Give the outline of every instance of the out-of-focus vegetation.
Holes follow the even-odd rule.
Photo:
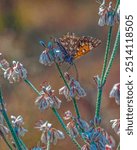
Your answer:
[[[58,88],[62,87],[63,83],[56,70],[55,71],[55,66],[47,67],[42,66],[38,61],[42,48],[39,44],[39,40],[43,39],[47,41],[52,37],[58,37],[68,32],[74,32],[80,35],[87,35],[96,37],[102,40],[102,45],[85,56],[77,60],[76,64],[79,72],[80,82],[87,92],[87,97],[78,101],[78,105],[80,109],[83,119],[88,121],[94,117],[95,106],[97,89],[92,77],[98,74],[100,75],[103,63],[104,52],[105,50],[107,27],[102,28],[97,25],[98,19],[98,9],[99,5],[93,0],[31,0],[27,1],[23,0],[0,0],[0,51],[9,61],[14,60],[18,60],[24,64],[28,71],[29,78],[39,90],[40,89],[40,85],[44,80],[48,80],[55,90],[55,91],[58,96]],[[19,115],[19,114],[23,116],[25,121],[25,126],[29,131],[23,139],[29,148],[37,144],[40,138],[40,134],[34,127],[35,123],[40,119],[47,120],[52,123],[59,129],[63,130],[51,110],[47,110],[42,113],[38,110],[34,104],[35,98],[38,96],[23,82],[11,85],[7,81],[3,79],[2,72],[1,74],[0,81],[2,85],[5,99],[7,106],[8,114]],[[117,55],[113,66],[105,87],[101,112],[102,112],[102,126],[112,134],[117,141],[119,141],[118,137],[111,128],[109,121],[111,119],[119,118],[119,107],[115,103],[113,99],[109,100],[109,93],[113,85],[119,81],[119,55]],[[52,146],[53,150],[65,149],[71,150],[76,148],[67,137],[65,141],[60,141],[56,146]],[[64,97],[59,96],[62,100],[62,105],[59,112],[62,116],[65,111],[70,109],[74,114],[74,110],[71,102],[66,102]],[[0,138],[0,150],[6,150],[6,146]],[[75,76],[75,72],[73,68],[69,71]],[[63,70],[67,69],[65,64]],[[115,28],[113,37],[115,37]],[[66,145],[70,145],[67,148]]]

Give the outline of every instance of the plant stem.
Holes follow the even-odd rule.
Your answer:
[[[101,103],[102,97],[102,89],[103,89],[102,85],[104,85],[106,81],[108,76],[114,60],[116,53],[117,52],[120,40],[120,33],[119,28],[118,30],[114,46],[111,56],[110,60],[108,64],[108,66],[104,75],[103,82],[102,80],[101,86],[98,87],[98,92],[97,96],[96,109],[95,116],[98,117],[99,117]]]
[[[96,109],[95,115],[98,119],[100,116],[99,116],[101,104],[102,96],[102,88],[99,88],[98,86],[98,92],[97,96]]]
[[[81,149],[81,147],[77,141],[71,136],[67,128],[66,127],[66,126],[62,119],[57,110],[53,107],[52,110],[59,121],[63,128],[70,137],[75,145],[79,148],[77,149]],[[27,78],[25,82],[35,91],[38,95],[42,95],[40,93],[31,82],[30,82]],[[27,81],[28,82],[26,82],[26,81]]]
[[[22,146],[24,150],[28,150],[28,149],[20,137],[19,139],[20,143]]]
[[[36,92],[39,96],[40,94],[39,92],[35,87],[28,79],[24,79],[24,81]]]
[[[70,89],[70,88],[63,74],[61,69],[58,64],[57,62],[56,64],[57,70],[58,70],[60,75],[64,82],[64,83],[68,89],[69,91]],[[72,98],[73,103],[78,120],[80,117],[80,115],[77,103],[75,98]]]
[[[48,139],[47,145],[47,149],[45,150],[50,150],[50,141]]]
[[[119,45],[120,41],[120,28],[119,28],[117,33],[116,40],[115,41],[113,50],[111,56],[110,60],[108,64],[108,66],[104,75],[104,77],[102,83],[103,85],[105,83],[108,76],[113,63],[115,57],[118,50]]]
[[[109,28],[107,41],[105,54],[104,59],[103,70],[102,68],[101,82],[102,82],[105,72],[107,65],[109,53],[111,43],[112,31],[112,26],[109,27]]]
[[[0,102],[2,109],[2,114],[4,118],[11,133],[16,145],[18,150],[22,150],[22,148],[21,148],[19,140],[11,124],[7,114],[5,110],[4,104],[3,103],[2,92],[0,87]]]
[[[112,26],[110,27],[109,28],[107,41],[105,54],[104,58],[104,62],[102,72],[101,78],[100,85],[98,85],[97,99],[96,106],[95,116],[97,117],[101,117],[99,116],[100,110],[102,97],[102,93],[103,87],[106,81],[108,76],[114,60],[116,53],[117,52],[120,40],[120,32],[118,28],[118,30],[114,46],[109,62],[109,64],[108,61],[108,59],[111,42],[112,32]],[[117,0],[117,1],[113,15],[115,15],[116,12],[120,3],[120,0]],[[107,62],[108,63],[108,65],[107,67]]]
[[[117,150],[120,150],[120,142],[117,148]]]
[[[0,134],[6,144],[10,150],[13,150],[11,145],[10,144],[7,140],[4,134],[0,131]]]

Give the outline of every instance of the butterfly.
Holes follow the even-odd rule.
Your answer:
[[[84,55],[91,51],[92,49],[97,47],[101,44],[101,40],[99,40],[99,39],[87,36],[80,36],[82,37],[77,36],[73,33],[67,33],[67,34],[62,36],[61,38],[57,39],[55,39],[55,42],[58,46],[64,55],[64,60],[69,63],[72,64],[73,64],[73,60],[79,58]]]

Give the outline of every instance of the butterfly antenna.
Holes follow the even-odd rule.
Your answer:
[[[46,47],[46,45],[44,41],[39,41],[40,45],[43,45],[41,46]]]
[[[72,65],[70,64],[68,68],[67,67],[66,71],[67,73],[70,69]]]
[[[79,76],[77,67],[75,63],[73,61],[73,65],[76,73],[76,80],[79,81]]]

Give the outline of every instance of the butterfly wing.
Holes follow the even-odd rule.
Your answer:
[[[84,36],[80,38],[79,39],[76,51],[74,58],[77,58],[82,56],[86,54],[92,50],[92,49],[97,47],[101,44],[101,40],[100,40],[96,38],[90,37],[86,37]]]
[[[68,33],[65,35],[62,36],[64,37],[59,38],[61,44],[65,49],[70,56],[74,56],[76,52],[77,44],[79,39],[80,38],[74,35],[76,34],[72,33]]]

